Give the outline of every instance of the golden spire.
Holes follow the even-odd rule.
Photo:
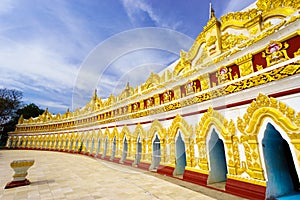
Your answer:
[[[129,82],[127,82],[126,86],[126,90],[129,90],[130,88]]]
[[[212,5],[212,1],[210,0],[209,9],[209,19],[215,18],[215,12]]]
[[[93,98],[91,99],[96,100],[97,98],[97,89],[95,89],[94,92]]]

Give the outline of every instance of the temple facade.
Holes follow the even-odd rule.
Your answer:
[[[127,85],[122,93],[116,96],[112,95],[106,100],[98,98],[96,91],[91,99],[83,108],[54,115],[47,110],[37,118],[24,119],[21,117],[15,131],[10,133],[6,147],[10,149],[31,149],[79,153],[98,158],[155,172],[205,186],[214,187],[225,192],[252,199],[268,199],[291,195],[300,195],[300,70],[300,0],[258,0],[251,8],[224,15],[218,20],[212,11],[208,23],[203,29],[188,52],[180,51],[180,58],[164,71],[158,74],[152,73],[144,83],[135,87]]]

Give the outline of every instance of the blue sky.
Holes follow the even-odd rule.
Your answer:
[[[130,50],[125,54],[120,55],[112,60],[102,69],[101,76],[96,77],[97,73],[93,73],[97,81],[98,95],[105,99],[110,93],[118,93],[125,85],[128,80],[134,86],[146,80],[151,71],[157,72],[179,57],[179,49],[189,50],[191,40],[195,39],[208,20],[209,0],[187,0],[183,1],[175,0],[58,0],[0,0],[0,88],[17,89],[23,91],[23,99],[25,103],[34,103],[43,108],[48,107],[52,113],[64,113],[67,108],[74,109],[74,88],[85,66],[92,62],[96,67],[102,63],[120,48],[120,44],[113,39],[122,37]],[[164,38],[155,43],[170,47],[171,51],[155,46],[146,47],[141,49],[133,49],[130,37],[126,37],[134,30],[142,30],[141,35],[136,35],[141,43],[149,42],[151,30],[144,27],[155,27],[173,31],[172,36],[190,38],[186,42],[170,43],[172,37]],[[212,0],[217,18],[231,11],[238,11],[254,2],[254,0]],[[85,88],[83,83],[83,88],[87,92],[82,92],[77,106],[83,106],[91,96],[94,88]]]

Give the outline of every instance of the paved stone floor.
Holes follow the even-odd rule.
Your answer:
[[[214,199],[240,199],[240,198],[196,185],[142,170],[124,166],[106,161],[91,158],[86,156],[56,152],[13,150],[0,150],[0,200],[19,200],[28,199],[32,200],[41,199],[78,199],[82,200],[95,199],[186,199],[203,199],[207,200]],[[18,159],[34,159],[35,163],[28,171],[28,179],[32,182],[31,185],[8,189],[4,189],[5,185],[12,180],[13,171],[10,167],[10,162]]]

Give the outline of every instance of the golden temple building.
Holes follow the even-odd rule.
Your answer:
[[[96,92],[83,108],[54,115],[47,110],[37,118],[24,119],[20,118],[15,131],[10,133],[6,147],[10,149],[45,150],[78,153],[155,172],[205,186],[213,187],[217,183],[223,184],[222,191],[250,199],[268,199],[292,195],[300,195],[300,38],[300,0],[258,0],[253,8],[227,14],[218,19],[212,12],[209,20],[188,52],[180,51],[180,59],[160,74],[152,73],[144,83],[134,88],[128,85],[120,95],[112,95],[106,100],[99,99]]]

